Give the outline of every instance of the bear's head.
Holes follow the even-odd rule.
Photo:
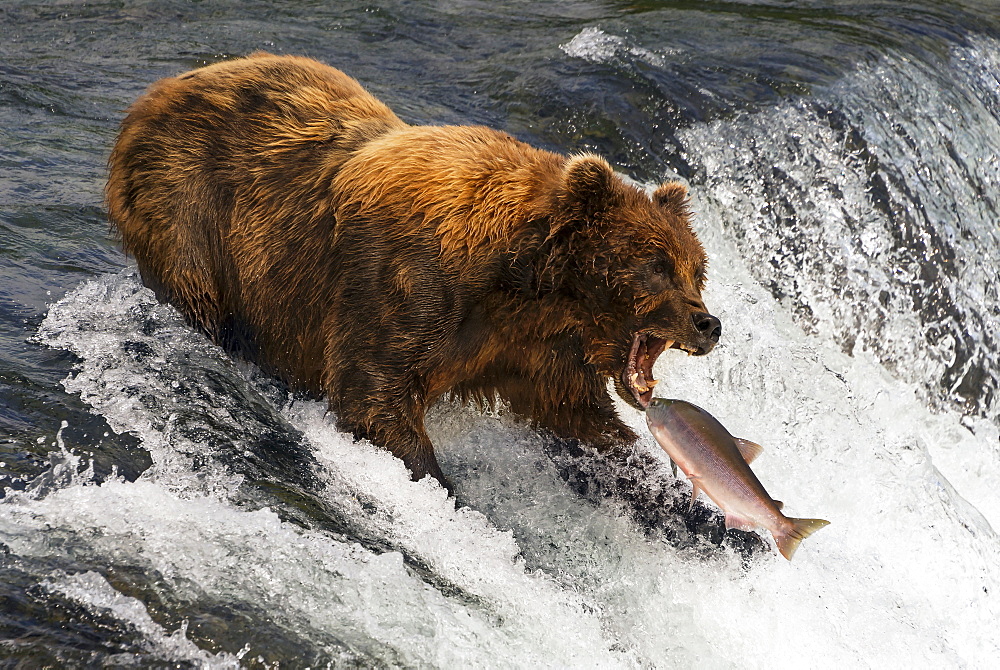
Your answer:
[[[651,371],[658,356],[667,349],[680,349],[694,356],[710,352],[721,336],[721,321],[707,312],[701,296],[706,279],[707,257],[690,224],[686,188],[678,182],[664,183],[650,195],[624,182],[603,159],[589,154],[567,159],[550,218],[551,253],[547,269],[551,279],[570,294],[577,309],[585,356],[603,374],[612,377],[619,395],[641,410],[650,402],[656,382]]]

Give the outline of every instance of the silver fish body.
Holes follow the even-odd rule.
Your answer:
[[[718,420],[705,410],[685,401],[660,398],[654,398],[646,410],[647,423],[654,437],[670,458],[684,473],[693,485],[692,501],[702,491],[725,512],[726,527],[747,530],[762,528],[770,530],[781,554],[790,560],[801,541],[830,522],[820,519],[801,519],[786,517],[782,512],[782,503],[772,499],[748,464],[762,451],[759,445],[732,436]]]

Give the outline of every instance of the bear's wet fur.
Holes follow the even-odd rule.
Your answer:
[[[340,428],[385,448],[403,460],[415,479],[430,474],[446,484],[423,424],[425,410],[444,394],[488,404],[499,400],[541,429],[603,449],[631,443],[637,437],[617,416],[607,384],[609,377],[624,400],[641,409],[652,395],[652,364],[668,346],[704,355],[716,344],[722,327],[701,302],[707,258],[689,223],[686,188],[667,182],[650,195],[620,179],[605,160],[592,155],[563,156],[531,147],[503,133],[481,126],[411,126],[345,74],[311,59],[258,53],[158,81],[130,107],[109,161],[108,210],[126,252],[135,257],[144,282],[213,339],[299,390],[327,398]]]

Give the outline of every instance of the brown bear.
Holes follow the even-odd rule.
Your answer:
[[[650,194],[624,182],[603,159],[590,155],[564,156],[534,148],[486,126],[409,126],[347,74],[307,58],[257,53],[158,81],[130,107],[109,161],[108,209],[125,251],[136,259],[144,283],[217,342],[302,391],[326,396],[339,428],[384,447],[403,460],[416,480],[429,473],[447,486],[424,427],[424,411],[444,394],[489,405],[499,400],[543,430],[604,449],[634,441],[637,437],[616,415],[607,380],[629,404],[642,409],[652,396],[654,362],[666,347],[704,355],[718,342],[722,326],[701,301],[707,257],[689,222],[686,188],[667,182]]]

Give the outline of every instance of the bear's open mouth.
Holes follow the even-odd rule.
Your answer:
[[[676,348],[686,351],[690,354],[698,354],[700,350],[672,340],[659,337],[649,332],[640,332],[635,335],[627,363],[622,376],[623,385],[632,393],[639,405],[643,408],[647,407],[652,398],[653,389],[658,382],[653,376],[653,367],[659,355],[668,348]]]

